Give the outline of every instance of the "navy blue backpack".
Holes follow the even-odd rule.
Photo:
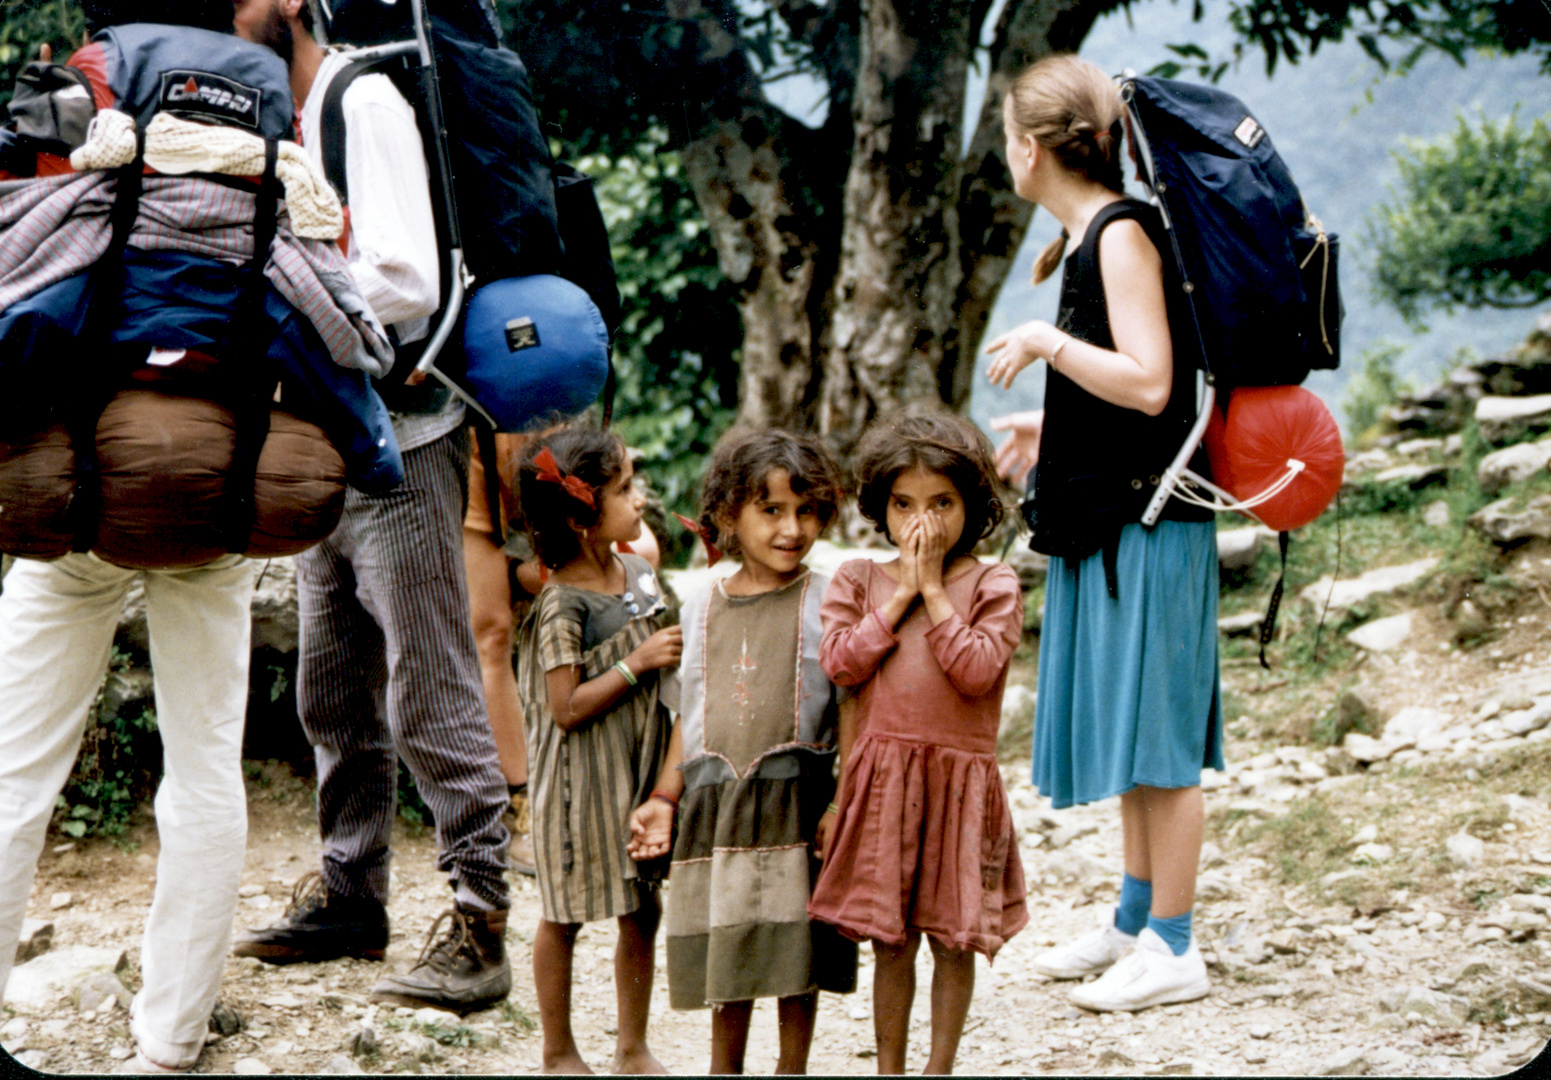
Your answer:
[[[1313,369],[1333,369],[1339,365],[1339,328],[1343,313],[1337,278],[1338,237],[1326,231],[1305,206],[1297,186],[1264,129],[1240,100],[1217,88],[1152,77],[1128,77],[1120,85],[1142,181],[1152,190],[1172,237],[1173,255],[1193,308],[1206,368],[1217,387],[1217,404],[1225,410],[1233,387],[1300,384]]]

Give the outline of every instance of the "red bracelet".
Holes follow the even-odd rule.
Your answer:
[[[679,804],[679,800],[671,795],[661,790],[654,790],[651,794],[650,798],[655,798],[660,799],[666,802],[676,810]]]

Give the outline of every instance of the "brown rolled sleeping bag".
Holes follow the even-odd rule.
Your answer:
[[[114,395],[96,426],[101,496],[94,553],[105,561],[131,569],[185,569],[201,565],[230,551],[223,539],[232,503],[225,495],[225,478],[234,457],[235,423],[231,410],[212,400],[130,388]],[[253,496],[253,522],[243,554],[259,559],[298,553],[324,539],[337,525],[344,505],[344,461],[318,427],[276,408],[259,458]],[[47,560],[69,553],[74,539],[68,510],[75,495],[75,460],[66,426],[57,424],[24,443],[0,443],[0,552]]]

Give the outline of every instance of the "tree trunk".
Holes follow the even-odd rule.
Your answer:
[[[784,114],[767,100],[758,74],[780,64],[748,27],[756,6],[736,0],[641,0],[624,9],[613,0],[527,0],[523,7],[540,72],[595,71],[592,94],[575,82],[565,108],[575,121],[606,131],[624,115],[657,118],[669,128],[713,237],[721,270],[738,287],[743,329],[739,419],[754,425],[817,428],[841,454],[849,451],[872,418],[920,401],[962,409],[969,399],[978,348],[1003,281],[1022,241],[1033,208],[1011,193],[1002,152],[1001,99],[1018,70],[1054,50],[1076,48],[1097,17],[1119,0],[1006,0],[987,51],[989,85],[972,116],[975,129],[965,147],[967,79],[993,0],[770,0],[764,6],[827,86],[829,118],[816,132]]]
[[[850,449],[865,424],[880,412],[907,402],[949,400],[941,374],[953,329],[952,311],[960,280],[958,180],[965,82],[975,35],[969,25],[967,0],[912,3],[907,0],[873,0],[863,16],[861,62],[855,106],[855,138],[843,201],[844,222],[840,264],[833,288],[833,311],[823,365],[825,379],[818,418],[820,428],[840,451]]]
[[[871,419],[912,404],[931,401],[961,411],[969,400],[978,349],[998,294],[1025,233],[1033,208],[1011,192],[1002,153],[1001,99],[1019,70],[1058,48],[1073,48],[1113,0],[1008,0],[998,21],[989,56],[989,81],[967,152],[963,152],[968,70],[989,5],[985,0],[874,0],[858,13],[859,34],[848,171],[835,204],[824,207],[826,217],[840,218],[838,258],[826,263],[826,246],[810,232],[802,249],[770,250],[761,281],[750,281],[743,308],[745,331],[740,419],[755,423],[804,422],[824,433],[838,452],[849,452]]]

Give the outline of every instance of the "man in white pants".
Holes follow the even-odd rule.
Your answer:
[[[185,1071],[194,1065],[203,1048],[229,945],[241,879],[246,835],[246,809],[241,757],[250,657],[251,607],[257,564],[232,554],[184,571],[130,571],[87,554],[69,554],[50,562],[17,560],[0,583],[0,1001],[4,996],[49,820],[78,753],[94,698],[106,672],[124,598],[138,579],[145,590],[157,718],[164,749],[164,775],[154,802],[160,847],[155,890],[139,957],[142,986],[131,1007],[131,1029],[139,1052],[116,1071],[147,1073]],[[229,31],[229,0],[96,0],[85,5],[89,28],[149,21],[214,31]],[[80,63],[98,92],[105,91],[101,60],[86,62],[94,43],[82,49]]]
[[[0,601],[0,994],[8,978],[48,822],[78,753],[91,704],[105,674],[124,597],[137,577],[144,581],[158,723],[164,747],[165,773],[154,802],[160,847],[155,892],[140,954],[143,985],[131,1009],[131,1028],[139,1050],[131,1071],[180,1071],[192,1066],[201,1052],[224,966],[240,887],[246,835],[246,811],[241,759],[250,647],[251,603],[257,565],[236,555],[185,572],[138,572],[112,566],[88,554],[70,554],[48,563],[19,559],[4,578]]]

